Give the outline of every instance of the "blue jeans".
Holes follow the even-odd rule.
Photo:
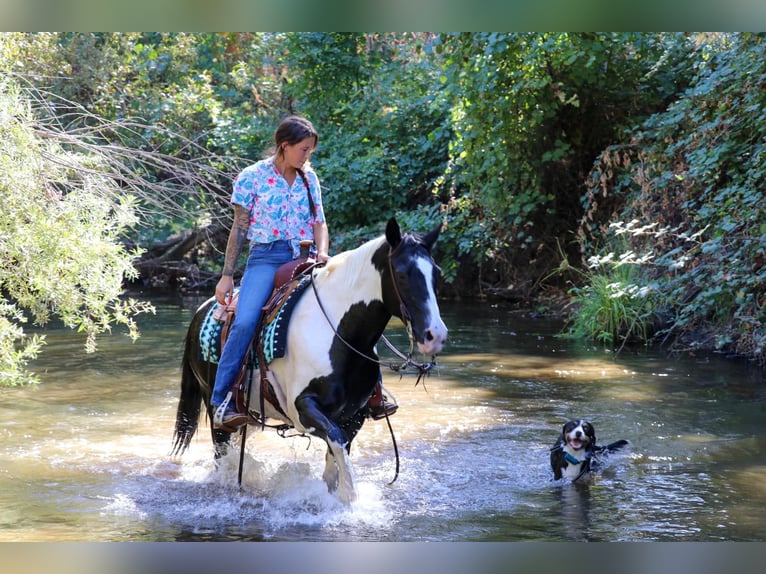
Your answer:
[[[293,259],[293,249],[288,241],[281,240],[270,243],[252,245],[239,291],[236,314],[223,349],[217,370],[215,383],[210,405],[216,406],[222,403],[235,381],[250,343],[254,335],[262,309],[273,289],[275,271],[283,264]]]

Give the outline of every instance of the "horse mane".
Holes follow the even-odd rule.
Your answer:
[[[385,236],[381,236],[368,241],[356,248],[339,253],[330,259],[325,267],[319,270],[316,277],[328,277],[332,275],[340,276],[346,280],[346,287],[351,288],[361,273],[365,265],[369,265],[373,255],[381,246],[386,240]]]

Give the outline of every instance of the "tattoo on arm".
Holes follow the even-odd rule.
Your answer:
[[[231,228],[226,248],[224,265],[222,275],[232,276],[236,267],[237,261],[243,245],[245,241],[250,222],[250,218],[249,211],[241,206],[235,204],[234,211],[234,221]]]

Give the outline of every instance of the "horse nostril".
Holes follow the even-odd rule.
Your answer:
[[[434,337],[430,329],[425,334],[425,340],[430,342],[434,340]]]

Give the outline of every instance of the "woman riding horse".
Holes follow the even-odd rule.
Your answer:
[[[352,441],[369,415],[368,400],[379,379],[381,366],[375,347],[393,315],[401,319],[419,353],[434,358],[442,349],[447,337],[447,329],[441,318],[436,297],[440,271],[430,254],[441,227],[423,236],[415,233],[402,234],[396,221],[392,219],[387,223],[385,235],[331,258],[324,267],[316,267],[311,272],[308,286],[298,295],[287,326],[283,355],[269,361],[267,381],[275,388],[275,403],[251,401],[251,410],[259,420],[274,419],[301,433],[322,438],[328,446],[323,477],[330,491],[336,491],[343,502],[354,501],[355,491],[348,457]],[[176,420],[174,453],[181,453],[187,448],[197,427],[201,410],[200,403],[209,401],[216,365],[202,358],[201,332],[205,317],[216,303],[212,299],[200,307],[192,320],[187,336],[183,363],[181,393]],[[221,454],[232,433],[212,428],[217,455]],[[249,377],[256,397],[263,379],[257,371]]]
[[[227,243],[222,274],[215,291],[216,302],[228,306],[234,295],[233,273],[245,239],[251,242],[250,253],[240,287],[235,317],[219,362],[211,402],[214,428],[235,429],[248,422],[248,415],[237,411],[236,402],[231,400],[231,389],[239,373],[264,305],[272,290],[274,275],[279,266],[298,257],[300,240],[313,240],[316,246],[315,260],[321,264],[328,260],[329,236],[324,214],[319,180],[308,161],[318,142],[318,135],[312,124],[303,117],[292,116],[284,119],[274,133],[275,151],[272,155],[244,169],[235,180],[231,200],[234,207],[234,220]],[[374,408],[383,409],[384,413],[393,414],[396,404],[383,405],[381,390],[378,386]],[[380,413],[373,410],[372,417],[379,418]]]

